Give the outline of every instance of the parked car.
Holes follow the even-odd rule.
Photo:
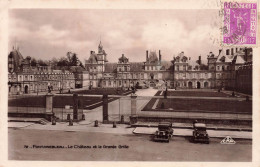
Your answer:
[[[192,139],[193,142],[200,142],[209,144],[209,136],[206,129],[206,125],[203,123],[194,123],[193,127],[194,127]]]
[[[159,123],[158,128],[158,129],[155,133],[154,137],[154,141],[156,141],[169,142],[173,135],[172,123],[168,122],[161,122],[163,123]]]

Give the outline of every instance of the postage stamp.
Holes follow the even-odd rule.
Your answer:
[[[222,40],[223,45],[244,45],[242,46],[248,45],[253,46],[257,44],[257,3],[249,2],[245,3],[239,2],[224,2],[223,7],[223,35]]]

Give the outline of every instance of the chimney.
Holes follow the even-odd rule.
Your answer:
[[[200,66],[201,64],[201,56],[199,56],[198,63]]]
[[[159,61],[161,61],[161,53],[159,49]]]
[[[222,49],[219,49],[219,55],[221,53]]]
[[[148,50],[146,50],[146,61],[148,61]]]

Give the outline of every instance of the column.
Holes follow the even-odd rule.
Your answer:
[[[133,94],[131,97],[131,116],[136,115],[137,111],[137,107],[136,102],[137,95]]]

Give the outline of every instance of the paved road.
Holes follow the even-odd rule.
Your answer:
[[[108,104],[109,120],[120,120],[120,115],[130,115],[131,113],[131,100],[130,96],[132,95],[128,95],[127,97],[123,97],[118,100],[113,101]],[[97,120],[102,121],[103,117],[102,115],[102,111],[103,107],[101,106],[92,110],[84,110],[85,116],[86,116],[86,120],[91,121]],[[149,88],[147,89],[138,89],[138,91],[136,93],[137,96],[154,96],[157,91],[157,89]],[[148,103],[151,98],[138,98],[137,101],[137,111],[139,111]],[[125,117],[125,120],[128,121],[129,117]]]
[[[214,130],[207,130],[208,133],[211,138],[220,138],[224,139],[226,136],[230,136],[232,138],[252,139],[252,132],[239,131],[235,131],[221,130],[222,131]],[[133,133],[138,134],[155,134],[156,130],[158,130],[158,128],[153,128],[141,127],[137,127],[133,132]],[[174,135],[177,136],[192,136],[193,130],[194,129],[174,129]]]
[[[221,139],[212,139],[210,144],[198,144],[190,143],[187,138],[179,137],[174,137],[170,143],[158,143],[151,141],[150,136],[146,135],[141,135],[137,136],[132,134],[130,135],[117,134],[101,133],[79,132],[50,131],[44,130],[28,130],[22,129],[18,130],[10,129],[8,131],[9,138],[8,147],[9,153],[8,155],[10,160],[56,160],[83,161],[87,160],[112,161],[251,161],[252,157],[252,142],[247,140],[236,140],[236,145],[224,145],[220,144]],[[62,146],[65,148],[30,148],[34,146]],[[74,148],[74,147],[86,146],[90,146],[91,148]],[[100,145],[102,148],[92,148],[95,145]],[[106,146],[114,146],[117,148],[109,148]],[[125,147],[119,149],[119,145]],[[23,148],[27,145],[29,148]],[[67,148],[71,146],[73,148]]]

